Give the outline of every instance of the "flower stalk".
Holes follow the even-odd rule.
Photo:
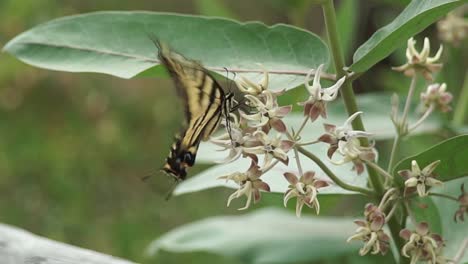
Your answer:
[[[344,182],[335,175],[319,158],[312,153],[308,151],[302,147],[297,146],[297,149],[300,153],[304,155],[316,163],[329,178],[337,185],[346,190],[358,192],[372,197],[376,195],[374,191],[369,189],[351,185]]]

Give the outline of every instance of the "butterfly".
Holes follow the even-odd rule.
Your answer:
[[[225,93],[220,85],[207,69],[202,66],[199,62],[189,59],[174,51],[167,45],[154,38],[153,41],[158,48],[158,55],[160,62],[167,70],[175,85],[177,92],[183,103],[185,116],[184,128],[181,133],[177,135],[162,170],[171,176],[177,181],[185,180],[188,168],[194,165],[200,142],[208,140],[216,129],[221,120],[222,116],[228,117],[232,107],[233,93]],[[227,124],[230,118],[226,118]]]

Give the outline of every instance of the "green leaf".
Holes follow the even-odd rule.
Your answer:
[[[410,200],[410,207],[417,222],[426,222],[429,224],[431,231],[438,234],[443,235],[443,232],[439,210],[433,201],[432,197],[426,197],[422,198],[420,197],[416,197]]]
[[[183,226],[171,231],[153,242],[148,249],[149,254],[154,254],[161,250],[176,252],[207,251],[209,252],[237,258],[246,263],[287,263],[303,261],[310,261],[342,255],[356,250],[360,243],[346,243],[346,238],[353,234],[356,228],[351,219],[338,218],[312,217],[297,218],[293,213],[275,209],[264,209],[242,216],[216,217],[203,220]]]
[[[404,179],[397,172],[401,170],[411,169],[411,161],[415,159],[421,169],[433,162],[433,161],[440,160],[441,162],[436,168],[434,172],[439,175],[436,179],[443,181],[448,181],[463,177],[468,175],[468,164],[467,160],[468,154],[468,135],[462,135],[460,136],[454,137],[444,141],[431,148],[416,155],[405,159],[399,162],[394,169],[393,174],[397,182],[400,186],[404,186]]]
[[[74,72],[93,72],[104,73],[124,78],[130,78],[158,64],[157,50],[148,35],[153,34],[170,45],[177,51],[187,57],[200,61],[209,69],[226,75],[225,67],[232,72],[236,69],[258,71],[255,73],[240,73],[236,76],[244,76],[258,80],[262,78],[261,69],[256,63],[260,63],[270,71],[298,71],[305,73],[321,64],[326,64],[329,60],[328,49],[321,39],[312,33],[287,25],[280,24],[269,27],[259,22],[241,23],[226,19],[153,12],[112,12],[108,11],[60,18],[38,26],[21,34],[9,42],[3,49],[26,63],[36,66],[49,69]],[[272,74],[270,80],[271,87],[278,89],[295,87],[304,82],[304,75]],[[235,74],[228,74],[231,79]]]
[[[375,134],[375,138],[380,140],[384,139],[388,139],[394,136],[395,132],[393,125],[389,118],[390,108],[390,95],[386,94],[368,94],[357,97],[358,103],[364,113],[362,116],[368,130]],[[251,165],[247,159],[241,159],[232,163],[219,165],[214,166],[198,174],[191,177],[178,185],[173,194],[178,195],[202,190],[217,187],[221,187],[238,188],[235,184],[217,178],[237,171],[243,172]],[[326,144],[321,143],[306,147],[306,149],[318,156],[334,173],[347,183],[366,188],[367,180],[366,172],[362,175],[357,176],[355,172],[351,170],[353,164],[347,164],[339,166],[333,165],[326,156],[327,148]],[[341,101],[328,105],[328,119],[324,120],[320,120],[314,123],[306,125],[301,136],[305,142],[315,140],[324,133],[323,123],[342,125],[347,118],[345,108]],[[290,161],[288,166],[280,164],[265,174],[262,179],[268,183],[272,192],[284,193],[287,189],[288,183],[282,175],[286,171],[292,171],[297,170],[296,167],[293,152],[288,153]],[[228,152],[220,152],[218,147],[208,142],[203,142],[200,146],[197,156],[197,163],[212,163],[221,160],[228,155]],[[292,113],[285,118],[285,122],[288,127],[299,128],[304,118],[301,114],[296,113]],[[438,126],[436,119],[430,119],[425,123],[419,127],[416,133],[427,132],[437,130]],[[318,176],[328,180],[328,179],[314,163],[308,162],[307,158],[301,155],[304,170],[312,170],[319,172]],[[321,190],[320,194],[350,194],[351,192],[344,190],[337,186],[332,185]],[[418,119],[415,114],[409,116],[410,123]]]
[[[391,23],[375,32],[367,41],[358,48],[353,57],[353,63],[350,67],[351,70],[357,72],[363,72],[370,68],[378,62],[386,57],[397,48],[403,46],[408,39],[421,31],[451,10],[467,2],[467,0],[413,0]]]
[[[444,249],[444,256],[452,259],[460,249],[463,243],[467,243],[468,225],[465,217],[465,222],[454,222],[453,216],[459,207],[459,203],[449,199],[434,196],[433,199],[435,205],[438,209],[440,213],[443,238],[446,242],[446,246]],[[444,186],[432,188],[430,192],[443,193],[448,195],[457,197],[461,194],[460,187],[462,183],[465,183],[465,189],[468,183],[468,178],[465,177],[445,183]],[[459,263],[468,262],[468,254],[465,252],[464,256],[460,259]]]

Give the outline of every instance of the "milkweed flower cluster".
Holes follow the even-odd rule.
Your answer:
[[[278,164],[290,164],[289,152],[294,151],[297,170],[283,172],[284,179],[289,183],[283,197],[283,203],[285,207],[295,199],[295,216],[300,217],[304,208],[311,208],[316,214],[320,213],[319,193],[324,192],[323,188],[336,184],[348,190],[360,192],[381,199],[379,204],[368,203],[363,211],[364,219],[353,221],[358,226],[355,232],[346,241],[361,241],[360,255],[377,254],[386,255],[390,248],[390,237],[385,228],[386,224],[393,220],[393,215],[401,215],[402,210],[411,215],[410,201],[414,197],[425,197],[433,194],[430,189],[444,183],[437,179],[436,169],[441,160],[434,161],[421,169],[417,161],[413,160],[410,167],[397,172],[404,180],[404,184],[399,185],[394,177],[392,159],[387,170],[382,169],[377,162],[377,152],[374,147],[373,134],[353,128],[352,123],[364,113],[359,111],[352,114],[341,124],[323,123],[324,133],[312,141],[304,141],[301,133],[307,123],[315,122],[320,118],[327,119],[327,104],[336,99],[340,89],[346,81],[346,76],[337,80],[329,87],[322,87],[320,80],[324,65],[320,65],[316,70],[312,70],[305,76],[304,85],[308,93],[307,98],[297,103],[302,109],[304,120],[298,131],[288,128],[285,118],[292,110],[292,105],[280,106],[277,99],[286,92],[269,90],[269,72],[264,69],[262,79],[257,83],[242,77],[236,80],[237,85],[243,94],[244,107],[240,107],[238,114],[231,114],[225,125],[228,132],[210,141],[230,153],[222,162],[232,162],[242,157],[250,159],[250,166],[245,172],[234,172],[218,178],[233,182],[239,187],[228,197],[227,206],[236,198],[246,197],[245,205],[238,210],[244,210],[261,199],[261,192],[270,192],[270,185],[261,177]],[[443,47],[439,48],[435,55],[431,56],[429,39],[425,38],[422,50],[418,52],[415,47],[416,41],[411,37],[406,50],[407,63],[393,69],[413,78],[403,113],[400,119],[398,96],[393,96],[391,106],[391,118],[397,130],[397,139],[407,135],[418,126],[435,110],[446,112],[451,110],[452,95],[446,91],[446,84],[431,83],[420,95],[420,102],[425,111],[418,121],[410,126],[407,122],[411,99],[414,93],[416,78],[420,75],[430,82],[434,79],[433,75],[441,69],[442,64],[438,62],[442,55]],[[443,254],[444,242],[441,236],[431,233],[427,223],[413,223],[416,227],[414,231],[401,227],[396,230],[391,229],[391,234],[399,234],[406,242],[394,241],[400,248],[402,256],[410,258],[412,264],[421,261],[436,264],[448,263]],[[386,179],[379,190],[365,187],[353,186],[342,181],[329,170],[324,167],[303,147],[312,144],[327,144],[326,154],[331,164],[338,166],[351,163],[357,175],[363,174],[366,164]],[[468,211],[468,195],[462,186],[459,198],[449,197],[460,205],[453,217],[455,221],[463,221]],[[315,171],[302,169],[300,153],[312,160],[328,175],[330,179],[322,179]],[[371,180],[370,185],[376,184]]]
[[[246,78],[242,77],[236,81],[239,90],[244,93],[245,105],[251,110],[247,113],[239,109],[239,115],[230,114],[230,120],[226,120],[225,124],[227,132],[220,136],[211,138],[211,141],[218,146],[222,147],[222,150],[229,150],[229,155],[221,162],[232,162],[242,157],[251,159],[251,166],[246,172],[237,172],[219,177],[221,179],[230,180],[236,183],[240,187],[228,199],[228,207],[232,200],[245,195],[247,199],[245,206],[239,210],[247,209],[253,200],[254,204],[259,201],[261,196],[261,191],[270,191],[269,185],[265,182],[261,180],[261,176],[269,169],[276,164],[275,160],[287,164],[289,161],[287,153],[293,146],[294,142],[290,140],[283,139],[283,134],[286,130],[286,126],[282,120],[291,110],[293,106],[278,106],[277,98],[283,92],[273,92],[268,89],[269,74],[265,69],[263,78],[259,83],[255,83]],[[263,156],[262,164],[259,161],[259,156]],[[272,131],[277,131],[274,135]]]
[[[291,135],[282,119],[292,111],[292,105],[279,106],[278,99],[285,91],[273,91],[269,89],[269,72],[264,69],[263,78],[257,83],[243,77],[237,78],[236,83],[239,89],[244,95],[244,104],[249,110],[245,112],[245,107],[240,107],[238,115],[230,114],[230,118],[224,123],[227,132],[217,137],[212,137],[211,141],[224,150],[228,150],[230,154],[221,162],[232,162],[241,157],[251,159],[251,166],[246,172],[235,172],[219,178],[234,182],[240,187],[228,198],[228,207],[232,200],[245,195],[247,199],[245,206],[240,209],[245,209],[260,199],[260,191],[269,191],[270,189],[267,183],[261,180],[262,175],[269,170],[279,162],[288,165],[289,161],[288,153],[295,145],[299,139],[298,135]],[[339,90],[345,80],[345,76],[330,87],[324,89],[320,84],[320,75],[324,65],[320,65],[317,69],[309,72],[304,83],[309,95],[307,100],[297,104],[304,107],[304,115],[314,122],[319,116],[326,118],[326,104],[336,98]],[[286,179],[290,184],[290,188],[286,191],[284,201],[285,207],[289,199],[296,198],[296,214],[300,216],[303,206],[314,208],[318,214],[320,206],[317,199],[318,189],[328,186],[327,182],[317,179],[314,172],[309,171],[305,173],[301,172],[297,175],[292,173],[284,173]],[[343,163],[350,161],[355,162],[360,158],[363,150],[354,139],[368,134],[339,127],[340,140],[335,141],[337,148],[344,157],[349,157]],[[311,85],[310,80],[312,73],[316,74]],[[344,125],[348,127],[354,117]],[[283,138],[287,135],[287,139]]]

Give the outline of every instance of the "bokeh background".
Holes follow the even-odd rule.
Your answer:
[[[240,263],[234,260],[204,253],[182,254],[163,253],[153,258],[146,257],[143,253],[150,241],[177,226],[210,216],[228,214],[241,214],[237,210],[226,208],[225,203],[230,190],[217,189],[172,198],[169,202],[164,199],[172,180],[157,172],[162,165],[174,135],[178,130],[182,116],[180,104],[170,80],[154,78],[126,80],[100,74],[55,72],[26,65],[8,54],[0,53],[0,222],[20,227],[42,236],[139,262],[154,263]],[[0,47],[18,34],[39,24],[59,17],[101,10],[145,10],[223,16],[243,21],[258,20],[267,24],[286,23],[306,28],[323,37],[323,25],[320,7],[311,6],[308,0],[276,1],[156,0],[80,0],[0,0]],[[408,1],[369,1],[351,1],[352,9],[340,10],[345,18],[341,31],[348,64],[351,59],[352,51],[375,31],[395,17]],[[356,92],[403,92],[410,81],[389,70],[389,66],[400,65],[403,61],[405,42],[402,48],[362,77],[356,84]],[[456,97],[460,88],[466,66],[467,50],[448,45],[443,60],[451,60],[441,75]],[[443,131],[437,135],[422,135],[403,145],[400,155],[415,153],[446,137],[451,132]],[[267,196],[258,207],[272,205],[281,207],[281,196]],[[328,214],[343,215],[343,204],[339,201],[329,201],[332,206]],[[431,42],[438,45],[435,26],[430,26],[423,35],[433,36]],[[288,94],[286,100],[304,99],[303,92],[299,90]],[[383,161],[390,142],[381,142],[378,147]],[[361,207],[364,201],[348,201],[346,208]],[[198,165],[191,171],[192,175],[206,167]],[[156,174],[148,181],[144,182],[140,179],[149,174]],[[343,4],[350,1],[336,1],[338,8]]]

